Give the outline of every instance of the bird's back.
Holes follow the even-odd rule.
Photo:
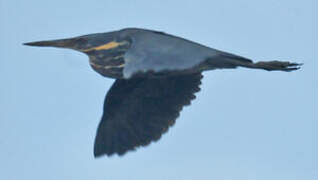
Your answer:
[[[154,72],[187,70],[201,63],[205,59],[218,55],[218,51],[188,40],[174,36],[159,32],[139,29],[128,29],[125,31],[130,31],[130,36],[132,43],[130,47],[124,56],[126,64],[124,70],[124,77],[129,77],[135,72],[145,72],[150,70]]]

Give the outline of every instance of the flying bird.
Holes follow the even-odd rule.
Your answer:
[[[202,72],[207,70],[222,69],[230,69],[240,67],[259,69],[270,71],[293,71],[299,69],[302,64],[288,62],[286,61],[266,61],[254,62],[247,58],[208,47],[183,38],[157,31],[137,28],[128,28],[111,32],[91,34],[65,39],[54,40],[25,43],[24,45],[54,47],[71,49],[85,53],[89,56],[89,64],[94,70],[103,76],[116,79],[106,96],[104,103],[103,114],[97,129],[94,147],[94,156],[97,157],[104,155],[110,156],[114,154],[122,155],[141,146],[145,146],[159,139],[175,122],[184,106],[190,104],[191,100],[195,99],[195,93],[199,91],[202,77]]]

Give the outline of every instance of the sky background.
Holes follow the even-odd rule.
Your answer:
[[[103,180],[120,180],[124,179],[139,180],[191,179],[246,180],[300,180],[318,180],[318,114],[318,57],[317,53],[318,41],[318,0],[273,0],[261,1],[249,0],[195,1],[185,0],[179,1],[162,0],[158,1],[140,0],[92,0],[88,1],[74,0],[56,0],[52,1],[34,0],[0,0],[0,124],[0,180],[55,180],[86,179]],[[192,40],[211,47],[244,56],[256,60],[289,60],[305,63],[301,70],[289,73],[245,69],[205,71],[201,92],[197,93],[197,99],[183,110],[175,125],[157,142],[121,157],[116,156],[93,159],[93,146],[96,129],[101,116],[104,97],[114,80],[103,77],[93,71],[89,66],[87,57],[81,53],[69,50],[50,48],[37,48],[22,46],[23,42],[71,37],[86,34],[116,30],[126,27],[138,27],[163,31]]]

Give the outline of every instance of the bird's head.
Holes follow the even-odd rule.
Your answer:
[[[76,50],[87,54],[93,51],[106,50],[114,49],[127,43],[127,40],[121,39],[119,38],[122,37],[118,35],[118,31],[114,31],[114,32],[103,33],[99,33],[87,35],[80,36],[71,38],[54,40],[42,41],[24,43],[24,45],[32,46],[53,47],[62,48],[66,48]]]

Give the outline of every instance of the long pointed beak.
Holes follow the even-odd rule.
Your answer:
[[[73,49],[77,50],[78,49],[80,45],[79,43],[81,43],[78,38],[71,38],[69,39],[62,39],[56,40],[42,41],[32,42],[24,43],[24,45],[33,46],[50,47],[67,48]]]

